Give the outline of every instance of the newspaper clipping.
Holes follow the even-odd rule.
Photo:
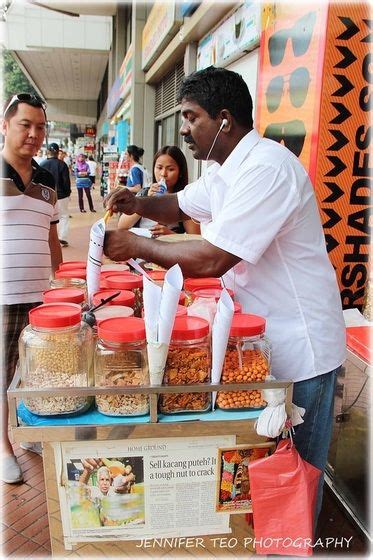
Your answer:
[[[218,447],[235,445],[235,435],[206,437],[128,440],[119,440],[108,442],[79,442],[55,444],[56,471],[62,473],[62,483],[59,489],[61,511],[65,536],[73,542],[101,540],[134,540],[148,538],[188,536],[229,533],[229,515],[223,516],[215,511],[215,490],[216,484]]]

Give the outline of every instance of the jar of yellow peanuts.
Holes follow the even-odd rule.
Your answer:
[[[23,388],[47,389],[60,388],[87,387],[92,385],[92,345],[93,341],[92,330],[86,323],[81,322],[81,306],[73,303],[52,303],[38,306],[29,312],[29,325],[22,331],[19,344],[20,352],[20,371]],[[73,414],[87,410],[93,401],[92,397],[71,396],[65,394],[56,396],[36,397],[27,397],[24,401],[25,406],[33,413],[41,416]]]
[[[264,318],[256,315],[238,313],[233,316],[221,379],[221,383],[254,383],[263,382],[270,372],[270,347],[269,342],[265,335],[266,322]],[[218,391],[216,403],[221,409],[232,410],[258,408],[265,406],[260,390],[244,390],[240,391]]]

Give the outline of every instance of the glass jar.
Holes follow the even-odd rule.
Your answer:
[[[76,304],[55,303],[42,305],[33,309],[29,313],[29,325],[21,332],[19,345],[20,351],[20,369],[23,388],[85,387],[90,386],[92,381],[92,329],[85,323],[81,322],[81,307]],[[32,413],[44,416],[73,414],[87,410],[92,402],[92,397],[52,396],[54,397],[30,397],[24,399],[24,404]]]
[[[165,276],[167,272],[168,271],[162,270],[151,270],[153,271],[149,271],[148,274],[152,279],[155,283],[161,287],[163,287]]]
[[[140,275],[132,273],[124,273],[120,274],[107,275],[105,279],[107,288],[118,290],[129,290],[133,292],[135,296],[134,309],[134,316],[140,318],[141,316],[141,312],[143,304],[143,297],[142,293],[143,285],[143,279]]]
[[[106,263],[108,264],[103,264],[101,267],[101,273],[106,272],[116,273],[119,272],[130,271],[130,267],[126,264],[122,263]]]
[[[97,325],[101,321],[109,318],[120,317],[124,318],[133,316],[134,313],[132,308],[122,305],[108,305],[94,311]]]
[[[197,289],[208,288],[221,288],[221,282],[219,278],[209,277],[204,278],[186,278],[184,281],[184,290],[186,298],[185,305],[190,305],[193,300],[192,296],[192,292]]]
[[[100,515],[102,526],[121,526],[131,524],[135,524],[137,525],[145,522],[144,495],[139,493],[130,493],[128,494],[120,494],[108,496],[101,498],[101,504]]]
[[[236,383],[263,382],[270,373],[270,346],[265,334],[266,319],[256,315],[238,313],[233,316],[221,379],[221,383]],[[261,408],[266,404],[259,390],[242,391],[218,391],[216,403],[222,409],[232,410],[254,408]]]
[[[64,277],[62,278],[55,278],[50,280],[50,285],[51,289],[72,287],[84,290],[85,294],[87,293],[87,287],[85,279],[77,278]]]
[[[88,486],[77,483],[69,483],[68,488],[68,494],[70,506],[71,522],[72,529],[86,529],[101,527],[100,515],[98,506],[91,498],[90,490]]]
[[[80,268],[78,269],[60,269],[55,272],[55,277],[56,279],[65,278],[79,278],[85,280],[86,280],[86,269],[84,268]]]
[[[116,305],[116,306],[121,305],[133,308],[135,303],[135,296],[133,292],[129,290],[117,290],[106,288],[93,293],[92,301],[94,306],[98,305],[105,299],[118,292],[118,296],[108,302],[105,306]]]
[[[181,316],[175,318],[164,374],[163,385],[181,385],[209,383],[211,378],[211,357],[209,337],[209,323],[204,319],[197,317]],[[211,393],[175,393],[159,394],[159,408],[161,413],[168,413],[206,411],[210,409]]]
[[[214,288],[211,287],[207,288],[199,288],[192,291],[191,295],[192,301],[199,299],[214,299],[216,303],[219,301],[223,288],[224,287]],[[233,301],[234,299],[234,291],[228,288],[227,291]]]
[[[66,303],[75,303],[80,305],[84,305],[85,301],[85,291],[77,288],[55,288],[43,292],[43,303],[55,303],[59,302]]]
[[[140,386],[149,384],[149,375],[146,345],[145,325],[142,319],[134,317],[126,318],[111,318],[100,321],[97,327],[98,338],[95,353],[95,386],[100,387]],[[146,394],[105,394],[96,396],[96,404],[100,413],[110,416],[137,416],[147,414],[149,410],[149,400]]]

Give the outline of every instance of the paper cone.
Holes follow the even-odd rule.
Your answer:
[[[164,372],[165,367],[168,353],[168,345],[159,343],[148,342],[147,346],[148,358],[149,369],[150,383],[153,386],[162,384]]]
[[[103,250],[105,231],[106,227],[103,219],[100,219],[92,225],[90,233],[90,238],[87,263],[87,286],[88,298],[90,305],[92,302],[92,297],[93,293],[99,290],[100,281],[101,265]]]
[[[217,309],[212,329],[212,368],[211,375],[212,383],[219,383],[220,381],[229,335],[232,320],[234,312],[234,304],[227,290],[223,289],[217,305]],[[216,390],[212,394],[212,411],[215,407],[216,395]]]

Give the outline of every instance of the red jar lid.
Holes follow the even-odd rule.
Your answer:
[[[43,304],[29,311],[29,321],[31,325],[36,327],[53,328],[72,326],[79,324],[81,320],[81,308],[79,305],[72,303],[52,303],[50,304]]]
[[[154,281],[164,281],[165,276],[167,272],[168,271],[158,270],[151,270],[153,271],[149,271],[148,274]]]
[[[186,307],[182,305],[178,305],[175,317],[177,317],[187,315],[187,309]]]
[[[97,291],[93,295],[92,301],[94,306],[100,304],[102,299],[109,297],[114,294],[119,292],[119,295],[105,305],[120,305],[125,306],[132,307],[135,301],[135,294],[128,290],[119,290],[109,289],[105,288],[105,289]]]
[[[74,303],[78,304],[84,302],[85,298],[85,291],[77,288],[57,288],[53,289],[47,290],[43,292],[43,303],[54,303],[59,302],[70,303]]]
[[[193,298],[198,298],[196,297],[205,298],[214,298],[216,302],[218,301],[221,295],[221,293],[223,289],[222,287],[218,288],[214,288],[210,287],[208,288],[203,288],[197,289],[192,291]],[[233,290],[229,289],[226,290],[233,300],[234,294]]]
[[[60,264],[58,268],[59,271],[63,270],[78,269],[86,269],[87,265],[88,264],[84,261],[67,261],[60,263]]]
[[[101,272],[108,272],[115,273],[119,272],[128,271],[130,270],[128,265],[123,263],[109,263],[101,266]]]
[[[111,318],[100,321],[98,328],[98,336],[104,340],[111,342],[133,342],[143,340],[146,338],[145,329],[145,324],[143,319],[134,317],[114,317],[116,318]]]
[[[184,305],[185,304],[186,296],[184,292],[181,292],[179,298],[179,303],[180,305]]]
[[[217,287],[217,288],[221,287],[221,282],[219,278],[207,277],[205,278],[188,278],[184,280],[184,289],[188,292],[192,292],[197,289],[212,287]]]
[[[123,317],[122,318],[128,317],[132,317],[134,313],[133,308],[122,305],[108,305],[101,308],[94,312],[96,320],[97,325],[104,320],[111,318]]]
[[[133,273],[128,270],[117,271],[115,270],[103,270],[101,269],[100,275],[100,279],[106,279],[107,276],[111,276],[116,275],[116,276],[127,275],[132,275]]]
[[[253,336],[263,334],[265,331],[266,321],[263,317],[255,315],[242,313],[237,313],[233,315],[233,317],[230,332],[230,336],[236,337],[243,336]]]
[[[199,339],[204,337],[208,335],[209,331],[209,324],[207,320],[197,317],[184,316],[180,316],[175,318],[175,320],[171,337],[173,341],[182,340],[188,340]]]
[[[242,305],[238,302],[235,301],[234,304],[234,311],[235,315],[237,313],[242,313]]]
[[[55,273],[55,278],[73,278],[86,279],[86,269],[69,269],[67,270],[57,270]]]
[[[115,274],[106,276],[105,280],[108,288],[125,290],[129,290],[137,288],[143,288],[143,281],[142,276],[130,273],[121,274]]]

